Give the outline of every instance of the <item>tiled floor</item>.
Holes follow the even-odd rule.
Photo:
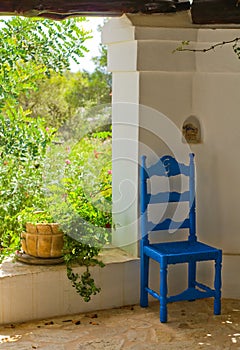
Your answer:
[[[213,316],[213,300],[198,300],[194,302],[182,302],[169,304],[169,322],[165,324],[159,323],[159,304],[155,302],[150,304],[149,308],[141,309],[138,305],[84,314],[73,315],[28,323],[0,326],[0,349],[7,349],[30,350],[34,349],[49,350],[117,350],[125,349],[132,350],[147,350],[210,349],[214,350],[227,349],[240,349],[240,300],[223,299],[222,304],[222,316]]]

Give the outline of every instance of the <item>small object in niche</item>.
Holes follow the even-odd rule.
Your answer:
[[[197,118],[193,116],[192,116],[188,118],[187,119],[184,123],[182,128],[183,138],[184,136],[184,141],[188,143],[196,144],[201,142],[201,135],[200,124]]]
[[[198,132],[198,128],[197,128],[192,124],[186,124],[183,128],[183,134],[185,138],[188,143],[196,143],[198,142],[197,138]]]

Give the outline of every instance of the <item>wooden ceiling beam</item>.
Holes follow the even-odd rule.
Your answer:
[[[240,0],[194,0],[191,8],[191,12],[192,20],[194,24],[240,24]]]
[[[60,0],[0,0],[0,15],[20,15],[32,17],[42,17],[60,20],[72,16],[101,16],[105,17],[120,16],[124,13],[148,13],[146,14],[157,13],[173,12],[190,9],[190,2],[187,0],[121,0]],[[240,0],[193,0],[191,8],[192,22],[195,24],[240,24]]]
[[[174,12],[191,8],[189,0],[125,0],[121,1],[117,0],[87,0],[89,1],[81,0],[4,0],[0,0],[0,14],[22,15],[31,17],[36,16],[57,19],[63,19],[72,16],[87,16],[91,15],[96,16],[120,16],[124,13],[155,13]]]

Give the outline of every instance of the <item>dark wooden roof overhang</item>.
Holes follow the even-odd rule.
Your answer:
[[[70,16],[101,16],[105,17],[120,16],[124,13],[157,13],[174,12],[189,9],[191,3],[187,0],[122,0],[124,1],[115,0],[56,0],[0,0],[0,14],[4,14],[8,13],[14,15],[35,16],[62,20]]]
[[[143,13],[147,14],[160,13],[168,13],[186,10],[191,8],[192,20],[194,24],[240,24],[240,0],[194,0],[191,6],[190,1],[186,0],[125,0],[121,1],[117,0],[43,0],[0,0],[0,15],[20,15],[32,17],[42,17],[60,20],[72,16],[101,16],[105,17],[120,16],[124,13]]]
[[[192,21],[196,24],[240,24],[240,0],[194,0],[191,9]]]

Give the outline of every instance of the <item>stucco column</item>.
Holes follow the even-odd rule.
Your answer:
[[[138,168],[141,154],[145,148],[153,149],[158,153],[158,141],[162,144],[160,135],[153,131],[160,126],[161,112],[165,115],[171,115],[173,120],[177,120],[179,115],[179,102],[184,101],[181,114],[187,115],[191,112],[192,87],[191,72],[194,68],[194,56],[188,55],[188,59],[171,54],[184,37],[186,30],[173,28],[147,27],[138,24],[139,21],[148,20],[150,16],[134,16],[130,18],[124,16],[112,19],[105,25],[102,36],[103,42],[108,45],[108,69],[112,72],[113,82],[113,89],[112,93],[113,101],[113,209],[116,230],[113,234],[113,244],[123,247],[135,255],[138,255],[139,219]],[[189,18],[185,12],[182,17],[177,15],[179,26]],[[192,33],[190,39],[195,39],[196,33]],[[165,16],[160,15],[161,21],[165,21]],[[149,114],[152,114],[152,121],[149,120]],[[175,74],[179,69],[182,74]],[[136,20],[136,25],[132,22]]]
[[[113,172],[113,215],[116,228],[113,234],[113,244],[128,250],[133,254],[137,256],[137,245],[138,225],[137,221],[138,213],[138,170],[137,166],[138,160],[138,145],[139,131],[138,124],[139,115],[138,111],[139,97],[139,73],[136,66],[137,54],[137,43],[134,38],[134,29],[127,18],[117,19],[110,20],[110,23],[106,24],[103,33],[103,41],[108,44],[108,67],[112,74],[113,85],[112,90],[113,112],[112,110],[113,132],[113,162],[112,166]]]
[[[205,48],[219,41],[230,40],[239,36],[239,28],[200,28],[191,24],[188,12],[167,15],[132,15],[110,20],[104,27],[102,37],[104,43],[108,45],[108,69],[113,73],[113,209],[116,228],[112,243],[126,248],[136,256],[138,249],[139,223],[139,213],[138,170],[141,154],[147,154],[152,162],[158,156],[168,152],[184,157],[189,152],[196,153],[197,182],[197,228],[199,240],[223,249],[224,254],[223,275],[223,291],[225,296],[240,297],[240,282],[238,268],[240,261],[239,207],[240,189],[238,182],[240,175],[239,151],[240,147],[240,120],[238,116],[240,81],[240,62],[229,45],[207,53],[181,52],[172,52],[185,40],[190,42],[190,47]],[[189,145],[183,142],[182,129],[185,120],[193,115],[198,119],[201,130],[201,143]],[[211,269],[199,266],[199,275],[207,281],[211,279]],[[173,283],[177,286],[181,272]]]

